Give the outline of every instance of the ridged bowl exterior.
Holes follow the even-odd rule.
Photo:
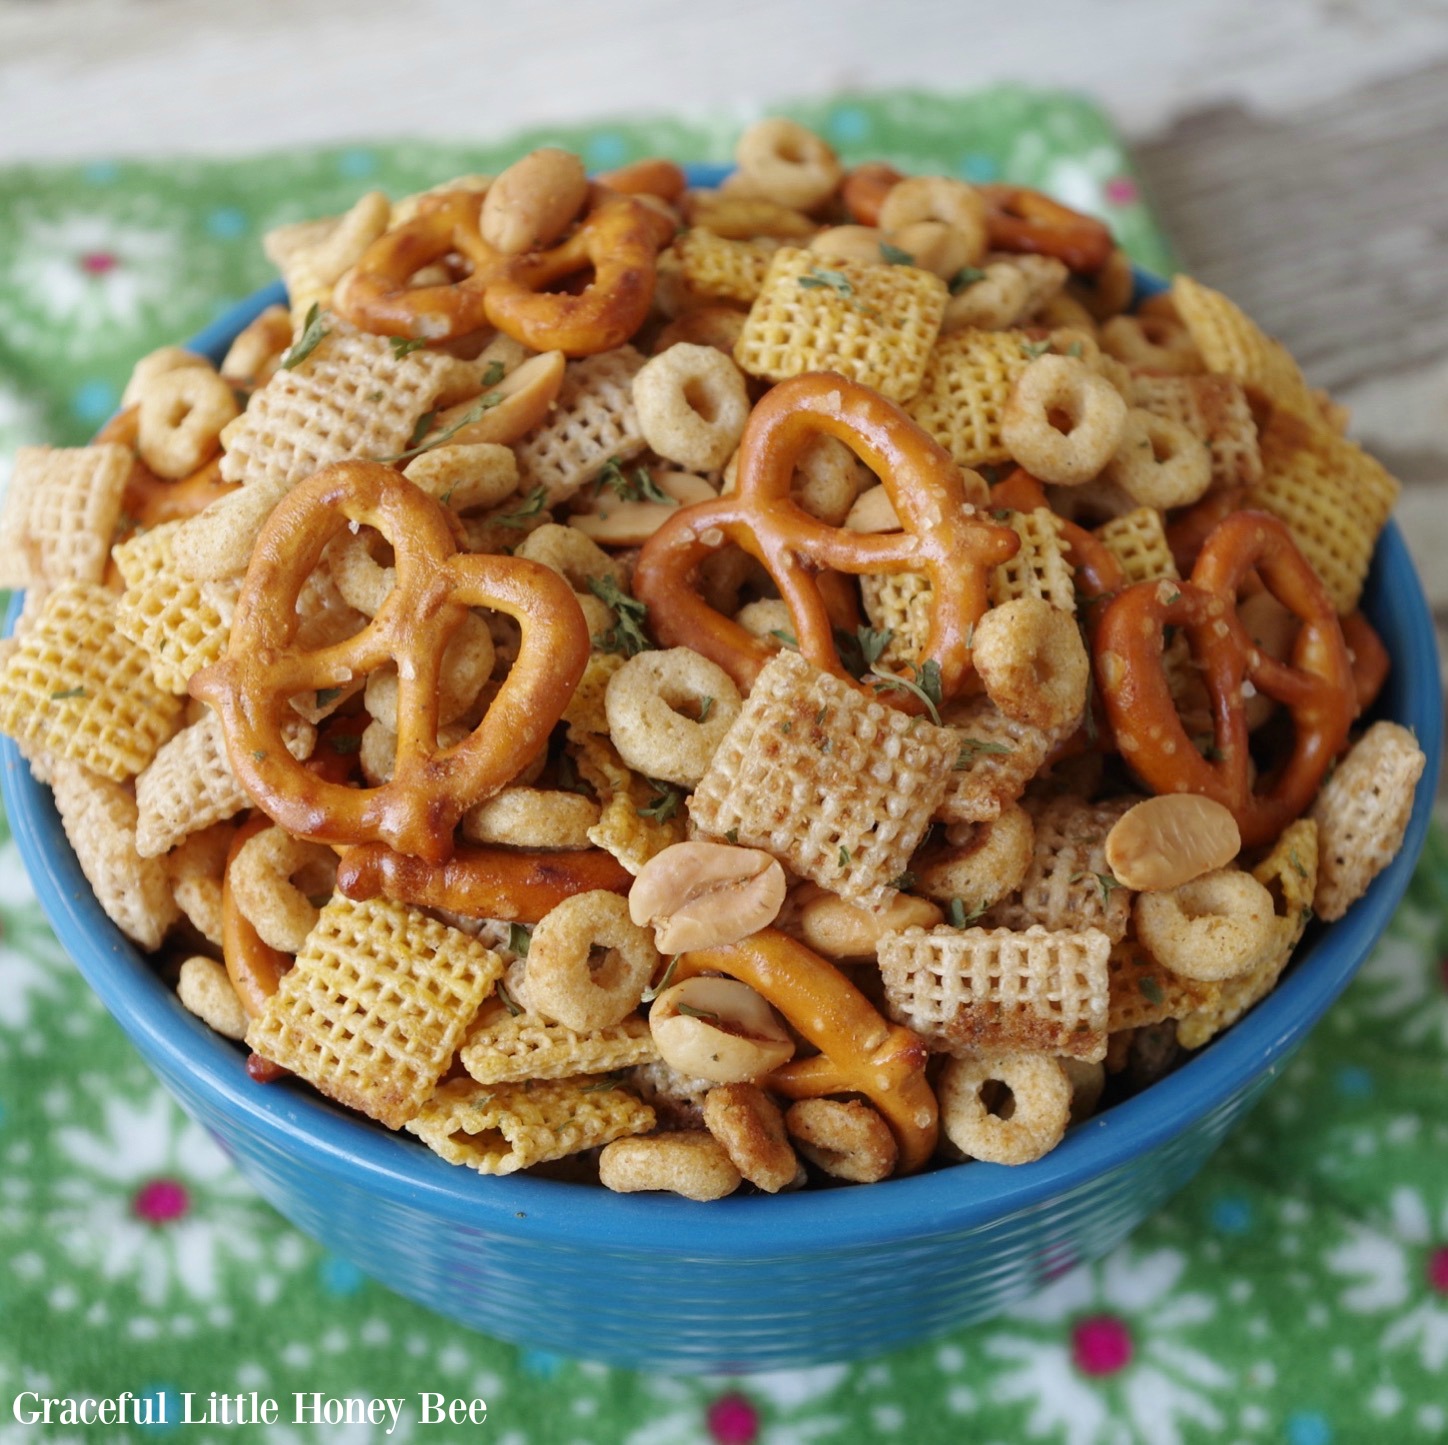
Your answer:
[[[60,828],[48,790],[36,785],[11,742],[0,744],[0,783],[19,848],[58,938],[165,1086],[213,1135],[263,1196],[297,1226],[393,1289],[468,1326],[509,1341],[617,1364],[681,1372],[769,1369],[869,1356],[990,1316],[1077,1264],[1103,1255],[1191,1179],[1265,1089],[1364,960],[1401,898],[1426,835],[1442,739],[1441,689],[1432,621],[1401,537],[1391,524],[1382,537],[1364,605],[1396,661],[1379,712],[1414,727],[1430,758],[1403,851],[1341,922],[1323,930],[1264,1004],[1168,1078],[1078,1128],[1047,1158],[1016,1170],[976,1162],[875,1186],[697,1204],[672,1196],[631,1196],[531,1177],[484,1178],[441,1162],[409,1137],[393,1135],[291,1083],[257,1086],[246,1076],[242,1053],[188,1014],[98,907]],[[243,324],[281,293],[270,287],[187,344],[216,358]]]

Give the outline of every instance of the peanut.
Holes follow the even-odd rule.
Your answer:
[[[530,153],[506,169],[487,191],[481,214],[481,229],[484,240],[504,253],[516,254],[545,246],[557,239],[586,202],[589,184],[580,158],[557,148],[543,147]]]
[[[786,892],[786,879],[781,865],[764,851],[699,841],[670,845],[647,862],[635,879],[628,896],[630,915],[637,924],[653,926],[659,951],[669,953],[729,945],[769,925],[778,914]]]
[[[787,1031],[763,997],[743,983],[726,978],[699,976],[674,985],[655,998],[648,1017],[652,1034],[663,1060],[680,1073],[722,1084],[750,1082],[763,1077],[792,1058],[795,1046]]]
[[[1124,813],[1112,828],[1105,841],[1106,858],[1113,875],[1127,887],[1141,892],[1173,889],[1230,863],[1241,849],[1240,831],[1231,812],[1224,805],[1205,797],[1186,793],[1164,795],[1143,800]]]
[[[873,959],[883,934],[915,927],[930,929],[944,921],[944,914],[933,902],[904,893],[898,893],[884,910],[875,911],[854,905],[835,895],[822,890],[802,907],[798,920],[801,938],[810,948],[829,958],[846,961]]]

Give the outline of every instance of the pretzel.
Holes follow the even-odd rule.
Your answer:
[[[1035,253],[1056,257],[1076,272],[1096,273],[1107,264],[1114,248],[1111,233],[1102,222],[1071,209],[1040,192],[1024,187],[989,183],[978,188],[987,203],[987,229],[991,249]]]
[[[986,609],[988,571],[1014,554],[1020,543],[1011,529],[979,519],[968,504],[961,472],[943,449],[880,394],[834,373],[815,373],[780,382],[754,407],[740,446],[737,491],[713,501],[681,509],[645,543],[634,576],[634,593],[648,605],[652,624],[663,645],[690,647],[717,663],[746,691],[775,649],[708,605],[690,585],[702,562],[732,541],[766,566],[789,607],[801,652],[820,669],[845,677],[833,634],[835,625],[853,629],[857,613],[839,574],[923,572],[932,584],[928,632],[918,665],[938,664],[944,697],[958,693],[969,675],[970,629]],[[883,481],[905,531],[868,535],[826,525],[807,513],[790,494],[793,471],[806,446],[821,432],[845,442]],[[891,689],[886,700],[907,710],[919,705],[912,693]]]
[[[479,192],[454,191],[423,202],[416,216],[375,240],[339,285],[334,297],[335,309],[364,330],[433,341],[456,338],[490,324],[538,351],[561,350],[575,357],[609,350],[626,342],[644,321],[652,300],[657,250],[673,237],[673,221],[633,197],[596,188],[593,205],[573,234],[549,250],[508,257],[483,240],[479,220],[485,197]],[[471,274],[448,284],[409,287],[410,276],[455,252],[472,264]],[[594,281],[578,296],[546,291],[557,283],[592,268]]]
[[[680,954],[672,975],[678,980],[717,970],[751,986],[784,1015],[789,1024],[821,1053],[791,1062],[767,1076],[766,1088],[791,1099],[817,1098],[836,1094],[861,1093],[882,1113],[899,1147],[899,1173],[914,1173],[928,1161],[938,1136],[938,1107],[925,1077],[926,1047],[917,1035],[902,1026],[889,1024],[835,966],[775,929],[764,929],[730,946]]]
[[[459,846],[445,863],[436,865],[374,843],[343,849],[337,875],[338,891],[360,901],[384,895],[421,907],[436,908],[461,915],[530,924],[539,922],[551,909],[576,893],[603,890],[626,894],[634,877],[612,854],[601,848],[531,852],[506,847]]]
[[[853,219],[863,225],[875,228],[879,223],[880,211],[886,197],[896,184],[905,179],[904,174],[885,163],[875,162],[856,166],[845,175],[841,188],[841,198]]]
[[[1189,581],[1142,582],[1123,591],[1105,610],[1094,642],[1097,679],[1118,744],[1127,762],[1155,793],[1190,791],[1222,802],[1235,816],[1246,848],[1269,842],[1309,806],[1328,768],[1345,743],[1357,707],[1350,660],[1332,600],[1280,521],[1258,512],[1238,512],[1223,520],[1204,544]],[[1176,714],[1162,662],[1163,632],[1166,626],[1183,627],[1213,705],[1215,762],[1199,753]],[[1235,607],[1238,586],[1254,567],[1266,588],[1303,623],[1289,663],[1280,662],[1255,647]],[[1287,762],[1254,787],[1242,688],[1245,681],[1290,711],[1296,730]]]
[[[329,843],[387,842],[406,852],[440,863],[451,853],[453,829],[463,812],[507,783],[543,748],[583,672],[590,646],[586,623],[570,586],[551,569],[525,559],[498,555],[459,556],[447,515],[439,505],[388,467],[369,462],[334,463],[294,489],[275,509],[258,540],[237,605],[227,656],[191,677],[191,691],[219,711],[235,775],[252,798],[280,825],[300,838]],[[399,670],[399,739],[393,780],[381,787],[353,789],[324,781],[297,763],[283,745],[282,727],[294,696],[344,685],[394,660]],[[351,523],[375,526],[393,545],[397,583],[370,622],[353,637],[312,651],[298,650],[296,601],[328,543]],[[443,651],[476,605],[511,615],[522,626],[520,654],[476,729],[460,743],[438,749],[439,675]]]

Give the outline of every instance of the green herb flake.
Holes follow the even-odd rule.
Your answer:
[[[1295,848],[1289,850],[1289,860],[1292,866],[1301,878],[1306,879],[1309,875],[1299,857]]]
[[[647,608],[643,602],[623,592],[613,578],[606,575],[587,578],[589,590],[614,611],[617,619],[615,625],[606,632],[596,636],[591,640],[600,650],[631,657],[652,648],[653,644],[644,629],[647,621]]]
[[[852,862],[851,855],[848,849],[842,845],[839,847],[838,860],[838,866],[842,869],[848,868]]]
[[[726,841],[732,845],[738,845],[738,827],[732,827],[724,833]]]
[[[901,891],[910,890],[918,881],[918,875],[912,871],[905,870],[892,879],[889,886]]]
[[[357,733],[338,733],[330,736],[327,740],[328,746],[333,753],[340,755],[356,754],[360,751],[362,744],[362,735]]]
[[[879,245],[880,253],[883,260],[890,264],[911,266],[915,265],[915,258],[913,254],[882,240]]]
[[[394,358],[401,359],[409,354],[426,346],[426,340],[394,336],[389,338],[389,344]]]
[[[307,358],[316,348],[329,332],[321,323],[320,305],[314,301],[306,314],[302,335],[288,350],[279,363],[281,369],[289,370],[294,368]]]
[[[342,696],[344,689],[340,687],[332,687],[315,690],[315,705],[318,710],[328,708]]]
[[[681,1002],[678,1006],[678,1013],[684,1016],[703,1020],[717,1025],[720,1021],[720,1017],[717,1013],[706,1010],[699,1009]]]
[[[268,755],[265,749],[253,750],[251,755],[254,761],[259,763],[265,760]]]
[[[984,905],[968,912],[961,898],[955,897],[950,900],[947,909],[947,920],[950,926],[959,929],[967,928],[975,923],[985,912]]]
[[[939,707],[942,699],[940,665],[932,659],[922,666],[912,663],[907,664],[912,670],[913,678],[905,678],[884,671],[877,666],[870,669],[871,673],[877,680],[872,684],[877,691],[896,689],[906,691],[920,698],[935,725],[941,726]]]
[[[598,494],[606,484],[624,501],[647,501],[677,507],[677,501],[662,491],[657,485],[646,467],[638,466],[631,475],[625,474],[619,457],[613,456],[604,464],[595,481],[594,495]]]
[[[1078,340],[1070,343],[1065,354],[1071,358],[1080,359],[1083,355],[1083,344]]]
[[[951,278],[948,284],[951,295],[957,295],[978,282],[985,279],[987,274],[985,270],[974,267],[967,266],[959,269]]]
[[[51,700],[67,700],[83,698],[87,696],[87,688],[79,685],[68,689],[51,692],[50,696]]]
[[[807,274],[801,275],[798,279],[798,285],[803,289],[830,289],[843,297],[851,297],[854,293],[854,286],[842,272],[813,266]]]
[[[636,808],[637,816],[650,818],[658,822],[665,822],[674,817],[678,810],[682,797],[680,792],[668,784],[654,780],[650,780],[652,786],[659,791],[652,797],[646,807]]]
[[[817,713],[814,721],[815,727],[822,727],[828,715],[828,704],[822,704]]]
[[[501,360],[493,359],[487,366],[481,379],[482,388],[492,388],[502,381],[505,375],[505,366]]]
[[[793,726],[792,720],[787,719],[780,724],[780,732],[785,735],[791,734]]]
[[[1178,590],[1173,592],[1170,596],[1165,599],[1164,605],[1170,606],[1181,600],[1183,594]]]
[[[701,700],[697,721],[702,724],[707,720],[711,713],[716,699],[711,695],[707,695]]]
[[[1046,354],[1051,350],[1052,344],[1049,338],[1038,342],[1022,341],[1021,346],[1021,351],[1028,360],[1034,360]]]
[[[530,519],[540,514],[545,509],[547,498],[546,488],[541,484],[531,489],[524,497],[522,506],[515,511],[499,515],[495,519],[498,524],[509,528],[522,526]]]
[[[953,770],[960,771],[967,770],[976,757],[986,755],[1003,755],[1012,753],[1014,749],[1013,745],[986,739],[967,737],[962,742]]]
[[[508,949],[519,957],[527,957],[531,941],[531,932],[525,927],[517,923],[509,923]]]
[[[584,1094],[590,1094],[603,1092],[616,1088],[623,1082],[624,1076],[621,1070],[602,1076],[581,1088],[580,1092]]]
[[[671,984],[681,953],[675,953],[670,957],[663,974],[656,985],[652,985],[645,989],[641,996],[641,1002],[651,1002],[667,989]]]
[[[798,643],[797,638],[790,632],[784,629],[771,629],[769,635],[777,639],[786,646],[793,648],[798,648]]]
[[[1089,878],[1095,878],[1101,891],[1103,907],[1108,906],[1112,895],[1115,891],[1126,886],[1109,873],[1082,871],[1072,875],[1070,882],[1074,882]]]
[[[524,1011],[501,981],[496,984],[496,994],[511,1016],[516,1017],[521,1015]]]
[[[1150,975],[1144,975],[1138,981],[1138,986],[1141,993],[1148,1002],[1154,1005],[1160,1005],[1164,1003],[1165,996],[1160,984],[1156,978]]]

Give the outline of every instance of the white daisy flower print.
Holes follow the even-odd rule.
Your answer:
[[[1215,1320],[1219,1303],[1210,1296],[1179,1288],[1187,1260],[1180,1251],[1164,1248],[1145,1254],[1125,1245],[1099,1263],[1078,1268],[1005,1314],[982,1348],[998,1362],[984,1391],[993,1403],[1029,1403],[1027,1426],[1033,1439],[1049,1437],[1069,1445],[1179,1445],[1186,1422],[1213,1432],[1226,1427],[1223,1405],[1229,1403],[1237,1381],[1220,1364],[1188,1343],[1191,1331]]]
[[[1388,936],[1380,943],[1363,967],[1353,994],[1356,1004],[1370,1020],[1394,1024],[1402,1043],[1417,1046],[1429,1045],[1448,1053],[1448,962],[1437,958],[1438,918],[1408,901],[1397,911]]]

